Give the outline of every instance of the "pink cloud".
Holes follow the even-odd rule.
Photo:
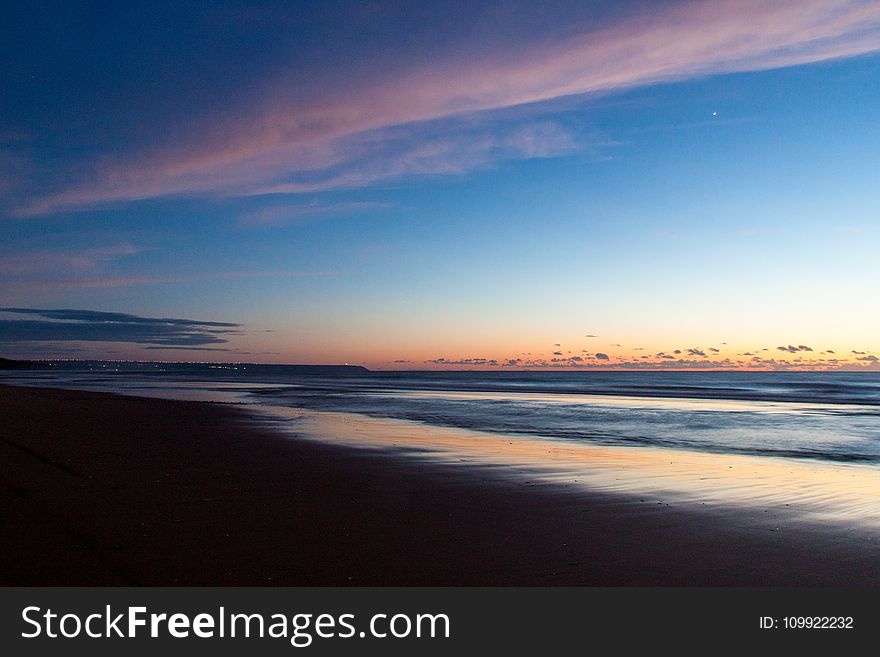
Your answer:
[[[325,85],[300,85],[294,76],[277,76],[265,82],[262,92],[237,104],[237,109],[208,125],[194,125],[189,138],[173,145],[160,145],[150,153],[117,153],[92,166],[86,182],[40,198],[19,210],[24,216],[175,194],[221,193],[238,195],[273,192],[295,193],[364,185],[415,173],[443,173],[467,170],[494,158],[538,156],[560,152],[556,134],[535,132],[500,150],[490,130],[463,150],[453,141],[434,140],[414,126],[411,145],[398,160],[381,157],[383,139],[392,128],[534,103],[544,103],[572,95],[606,93],[638,86],[734,71],[754,71],[848,57],[880,49],[880,3],[845,0],[692,0],[652,7],[650,12],[625,15],[599,26],[560,24],[529,40],[493,38],[490,48],[476,41],[456,43],[433,58],[417,58],[415,64],[387,68],[365,62],[365,81],[328,79]]]

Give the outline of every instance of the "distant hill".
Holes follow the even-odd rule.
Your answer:
[[[38,363],[30,361],[6,359],[7,358],[0,358],[0,370],[21,370],[44,369],[51,366],[44,363]]]

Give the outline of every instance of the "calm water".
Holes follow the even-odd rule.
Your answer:
[[[427,425],[471,430],[488,435],[518,436],[580,444],[648,446],[714,453],[728,453],[809,459],[841,463],[880,464],[880,373],[612,372],[378,372],[349,376],[296,376],[282,366],[116,365],[68,364],[51,372],[5,372],[1,379],[8,382],[133,393],[151,396],[228,401],[237,401],[318,411],[356,413],[376,418],[393,418]]]

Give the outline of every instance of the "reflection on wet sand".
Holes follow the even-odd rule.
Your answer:
[[[543,482],[631,496],[636,502],[689,504],[705,506],[732,506],[782,518],[830,522],[837,524],[880,528],[880,485],[875,467],[855,464],[829,464],[799,459],[703,453],[676,449],[602,446],[438,427],[406,421],[380,419],[346,413],[316,412],[261,404],[254,410],[291,421],[283,424],[297,436],[363,448],[387,449],[412,458],[466,466],[478,466],[533,485]]]

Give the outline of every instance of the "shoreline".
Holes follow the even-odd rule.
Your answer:
[[[105,393],[0,385],[1,512],[3,516],[1,585],[453,585],[828,585],[875,586],[880,584],[880,533],[815,523],[790,523],[781,531],[770,531],[757,509],[646,505],[628,495],[517,481],[490,467],[456,465],[407,457],[403,451],[367,449],[293,438],[237,406],[121,396]]]

